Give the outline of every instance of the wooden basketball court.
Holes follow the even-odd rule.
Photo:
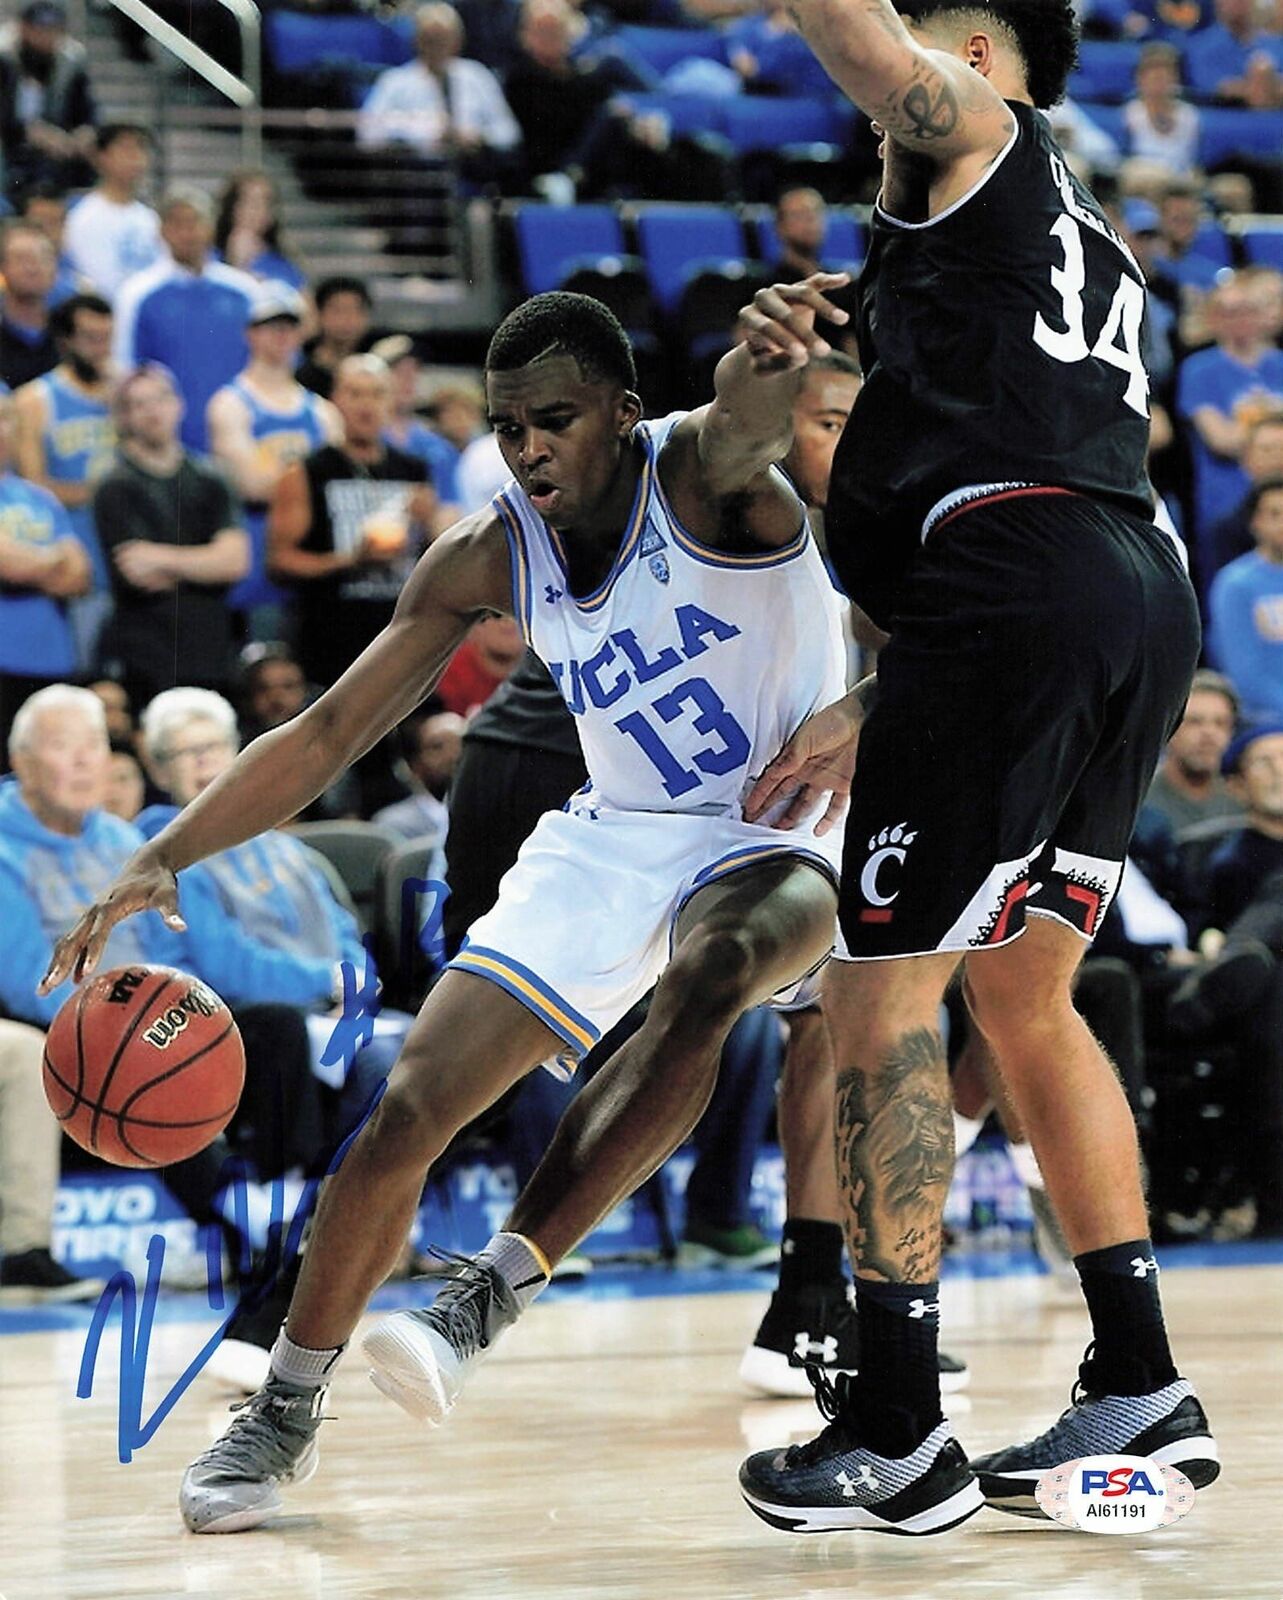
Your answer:
[[[318,1476],[287,1499],[287,1515],[255,1533],[218,1537],[186,1535],[175,1506],[183,1466],[224,1427],[228,1397],[199,1377],[128,1466],[117,1461],[117,1319],[103,1342],[93,1398],[74,1397],[89,1310],[39,1313],[62,1328],[0,1336],[0,1598],[11,1600],[414,1600],[502,1596],[507,1600],[800,1600],[832,1593],[873,1600],[1237,1600],[1283,1596],[1283,1537],[1280,1532],[1283,1252],[1250,1246],[1221,1253],[1230,1265],[1167,1270],[1163,1290],[1183,1370],[1196,1381],[1219,1437],[1226,1470],[1182,1524],[1147,1536],[1101,1538],[983,1511],[955,1533],[921,1541],[870,1535],[784,1536],[759,1523],[739,1501],[735,1470],[746,1451],[812,1434],[818,1422],[810,1402],[747,1401],[737,1390],[736,1367],[765,1301],[739,1277],[720,1293],[682,1293],[680,1275],[658,1271],[552,1292],[495,1353],[443,1430],[425,1432],[374,1390],[354,1352],[333,1386]],[[1086,1314],[1028,1274],[973,1279],[953,1274],[944,1284],[945,1343],[972,1363],[972,1388],[949,1405],[961,1441],[975,1452],[1042,1430],[1062,1408],[1086,1338]],[[217,1320],[198,1296],[169,1296],[152,1337],[144,1420],[207,1339]],[[0,1334],[24,1319],[0,1312]]]

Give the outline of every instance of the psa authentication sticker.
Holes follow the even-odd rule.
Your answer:
[[[1111,1534],[1147,1532],[1169,1525],[1183,1517],[1194,1507],[1195,1491],[1189,1479],[1176,1468],[1144,1457],[1125,1455],[1103,1455],[1083,1458],[1044,1472],[1037,1485],[1036,1499],[1044,1513],[1062,1525],[1084,1531]]]

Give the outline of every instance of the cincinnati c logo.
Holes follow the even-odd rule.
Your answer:
[[[892,828],[884,829],[869,841],[870,856],[861,873],[860,886],[863,898],[869,905],[880,908],[890,906],[900,892],[898,886],[887,893],[882,892],[880,876],[887,863],[892,860],[900,864],[906,860],[908,848],[917,836],[914,831],[905,832],[909,824],[901,823]]]

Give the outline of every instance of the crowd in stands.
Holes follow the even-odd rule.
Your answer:
[[[151,132],[100,118],[85,58],[57,0],[30,0],[0,52],[0,148],[9,216],[0,227],[0,771],[0,1070],[0,1292],[85,1293],[49,1255],[49,1218],[59,1154],[30,1066],[63,995],[34,996],[52,942],[136,846],[225,769],[237,750],[309,705],[384,625],[417,555],[461,513],[484,505],[506,476],[475,384],[433,381],[423,339],[377,325],[371,287],[354,276],[310,282],[282,232],[274,185],[264,172],[233,172],[219,196],[180,184],[153,200]],[[1283,114],[1283,27],[1251,0],[1095,0],[1073,98],[1057,115],[1070,153],[1150,279],[1145,349],[1121,312],[1112,345],[1125,371],[1143,354],[1153,385],[1152,477],[1188,555],[1207,623],[1205,661],[1149,799],[1118,901],[1085,968],[1079,1002],[1115,1055],[1146,1143],[1158,1230],[1191,1237],[1283,1232],[1283,218],[1283,142],[1250,131]],[[549,0],[435,0],[405,15],[303,6],[268,11],[279,85],[311,34],[356,19],[369,26],[352,58],[356,141],[408,162],[450,160],[470,193],[502,197],[514,298],[573,279],[615,303],[638,348],[651,412],[701,397],[753,277],[859,267],[875,165],[867,126],[841,108],[778,0],[644,0],[612,6]],[[261,1176],[319,1171],[391,1061],[432,963],[416,945],[412,960],[330,861],[305,847],[308,831],[359,822],[389,860],[415,849],[418,872],[440,875],[455,771],[482,709],[524,657],[517,625],[495,618],[474,629],[431,699],[294,822],[183,874],[184,929],[141,917],[116,929],[106,963],[163,959],[198,973],[232,1003],[247,1041],[253,1087],[225,1140],[166,1179],[195,1219],[221,1226],[219,1166],[234,1149]],[[777,1024],[752,1017],[727,1055],[739,1120],[719,1100],[705,1132],[696,1203],[750,1155],[766,1121],[781,1045]],[[860,384],[851,334],[831,329],[836,353],[802,393],[793,473],[820,526],[830,453]],[[773,128],[767,110],[806,102],[833,135],[795,171],[776,161],[770,212],[742,205],[753,142],[727,139],[739,105]],[[337,1068],[320,1060],[344,995],[341,963],[386,985],[380,1031]],[[670,216],[645,202],[681,195],[694,149],[714,150],[733,202]],[[741,1262],[757,1251],[741,1177],[720,1237]],[[372,38],[400,41],[374,71]],[[528,1137],[512,1151],[528,1167],[540,1153]],[[546,1131],[551,1100],[520,1125]]]

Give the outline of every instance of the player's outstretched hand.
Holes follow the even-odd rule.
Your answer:
[[[755,372],[772,373],[803,367],[811,357],[829,355],[832,346],[814,331],[817,314],[838,325],[845,324],[850,316],[827,298],[827,292],[847,286],[851,280],[848,273],[817,272],[796,284],[774,284],[756,291],[752,304],[742,309],[739,317]]]
[[[775,807],[784,807],[768,824],[778,829],[792,829],[827,796],[829,804],[813,830],[818,837],[824,835],[842,818],[848,802],[863,714],[859,701],[853,694],[809,716],[757,781],[744,803],[744,816],[749,822],[760,821]]]
[[[150,909],[158,911],[173,931],[185,931],[186,925],[179,912],[176,876],[169,868],[161,866],[145,847],[129,859],[108,891],[86,910],[74,926],[56,944],[50,964],[36,991],[45,996],[69,977],[78,982],[95,970],[113,926],[133,913]]]

